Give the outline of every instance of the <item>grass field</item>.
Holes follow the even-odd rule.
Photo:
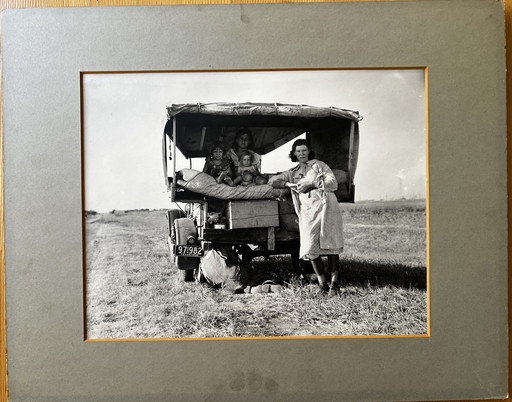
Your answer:
[[[119,338],[162,338],[302,336],[401,335],[427,334],[426,222],[424,201],[395,201],[391,202],[364,202],[342,205],[345,227],[345,251],[342,257],[341,284],[342,290],[340,296],[330,298],[320,295],[316,285],[302,283],[292,274],[290,257],[277,255],[268,259],[259,258],[252,261],[249,268],[250,277],[254,284],[270,278],[286,285],[281,293],[235,295],[230,288],[213,289],[199,283],[183,283],[176,267],[170,263],[167,242],[167,223],[164,211],[136,211],[91,215],[86,217],[86,318],[88,339]]]

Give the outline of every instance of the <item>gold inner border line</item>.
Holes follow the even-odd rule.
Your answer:
[[[82,256],[83,312],[83,341],[88,342],[146,341],[150,340],[167,341],[186,340],[190,341],[207,340],[245,340],[256,339],[260,340],[275,339],[326,339],[333,338],[338,339],[361,338],[419,338],[430,337],[431,332],[430,305],[430,259],[429,234],[430,230],[429,211],[429,178],[428,137],[428,67],[424,66],[411,67],[405,66],[393,67],[388,66],[384,67],[360,67],[298,68],[250,69],[231,69],[165,70],[103,71],[80,71],[80,101],[81,141],[81,157],[82,221]],[[200,73],[239,72],[272,72],[305,71],[353,71],[356,70],[423,70],[424,74],[425,108],[425,114],[426,178],[426,266],[426,320],[427,330],[426,334],[384,335],[348,335],[326,336],[288,336],[274,337],[270,336],[260,337],[220,337],[198,338],[109,338],[87,339],[87,330],[86,285],[87,285],[86,270],[85,211],[84,207],[85,201],[84,153],[83,149],[85,133],[84,134],[83,79],[85,75],[134,74],[145,74]]]

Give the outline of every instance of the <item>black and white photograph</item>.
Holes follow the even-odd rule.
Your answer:
[[[184,339],[429,336],[428,232],[427,71],[423,68],[391,68],[383,69],[351,69],[146,72],[82,72],[82,160],[85,339]]]

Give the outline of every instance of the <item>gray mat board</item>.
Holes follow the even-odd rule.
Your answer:
[[[369,3],[87,8],[7,10],[3,16],[3,102],[5,198],[5,226],[9,376],[10,400],[126,400],[128,394],[148,400],[193,400],[199,396],[209,400],[261,399],[388,400],[488,398],[505,395],[507,387],[506,150],[503,4],[492,0],[430,1]],[[422,339],[350,339],[83,343],[82,318],[79,71],[131,70],[356,67],[393,67],[398,66],[429,66],[430,235],[431,239],[431,337]],[[231,387],[234,378],[244,378],[247,386],[238,392]],[[251,380],[263,385],[253,392],[249,385]],[[277,389],[263,386],[271,380],[278,384]]]

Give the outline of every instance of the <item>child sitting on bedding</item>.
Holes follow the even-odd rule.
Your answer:
[[[231,177],[232,173],[229,159],[226,156],[226,154],[221,142],[217,141],[212,146],[209,154],[206,158],[205,165],[203,169],[203,172],[208,174],[215,178],[218,184],[225,183],[231,186],[235,185]]]
[[[254,143],[251,131],[245,127],[236,132],[235,138],[233,142],[232,147],[227,153],[228,158],[231,159],[235,174],[235,176],[238,176],[238,169],[241,165],[241,159],[243,154],[249,153],[251,156],[251,165],[253,165],[257,174],[251,173],[253,175],[252,182],[247,174],[246,178],[245,185],[251,184],[253,182],[258,185],[267,183],[267,178],[259,172],[261,168],[261,156],[252,150]],[[238,184],[243,183],[243,178],[238,180]]]
[[[235,177],[233,181],[234,185],[239,185],[246,186],[258,184],[265,184],[254,179],[262,177],[258,169],[254,164],[253,156],[250,152],[246,151],[241,154],[239,161],[239,165],[235,171]]]

